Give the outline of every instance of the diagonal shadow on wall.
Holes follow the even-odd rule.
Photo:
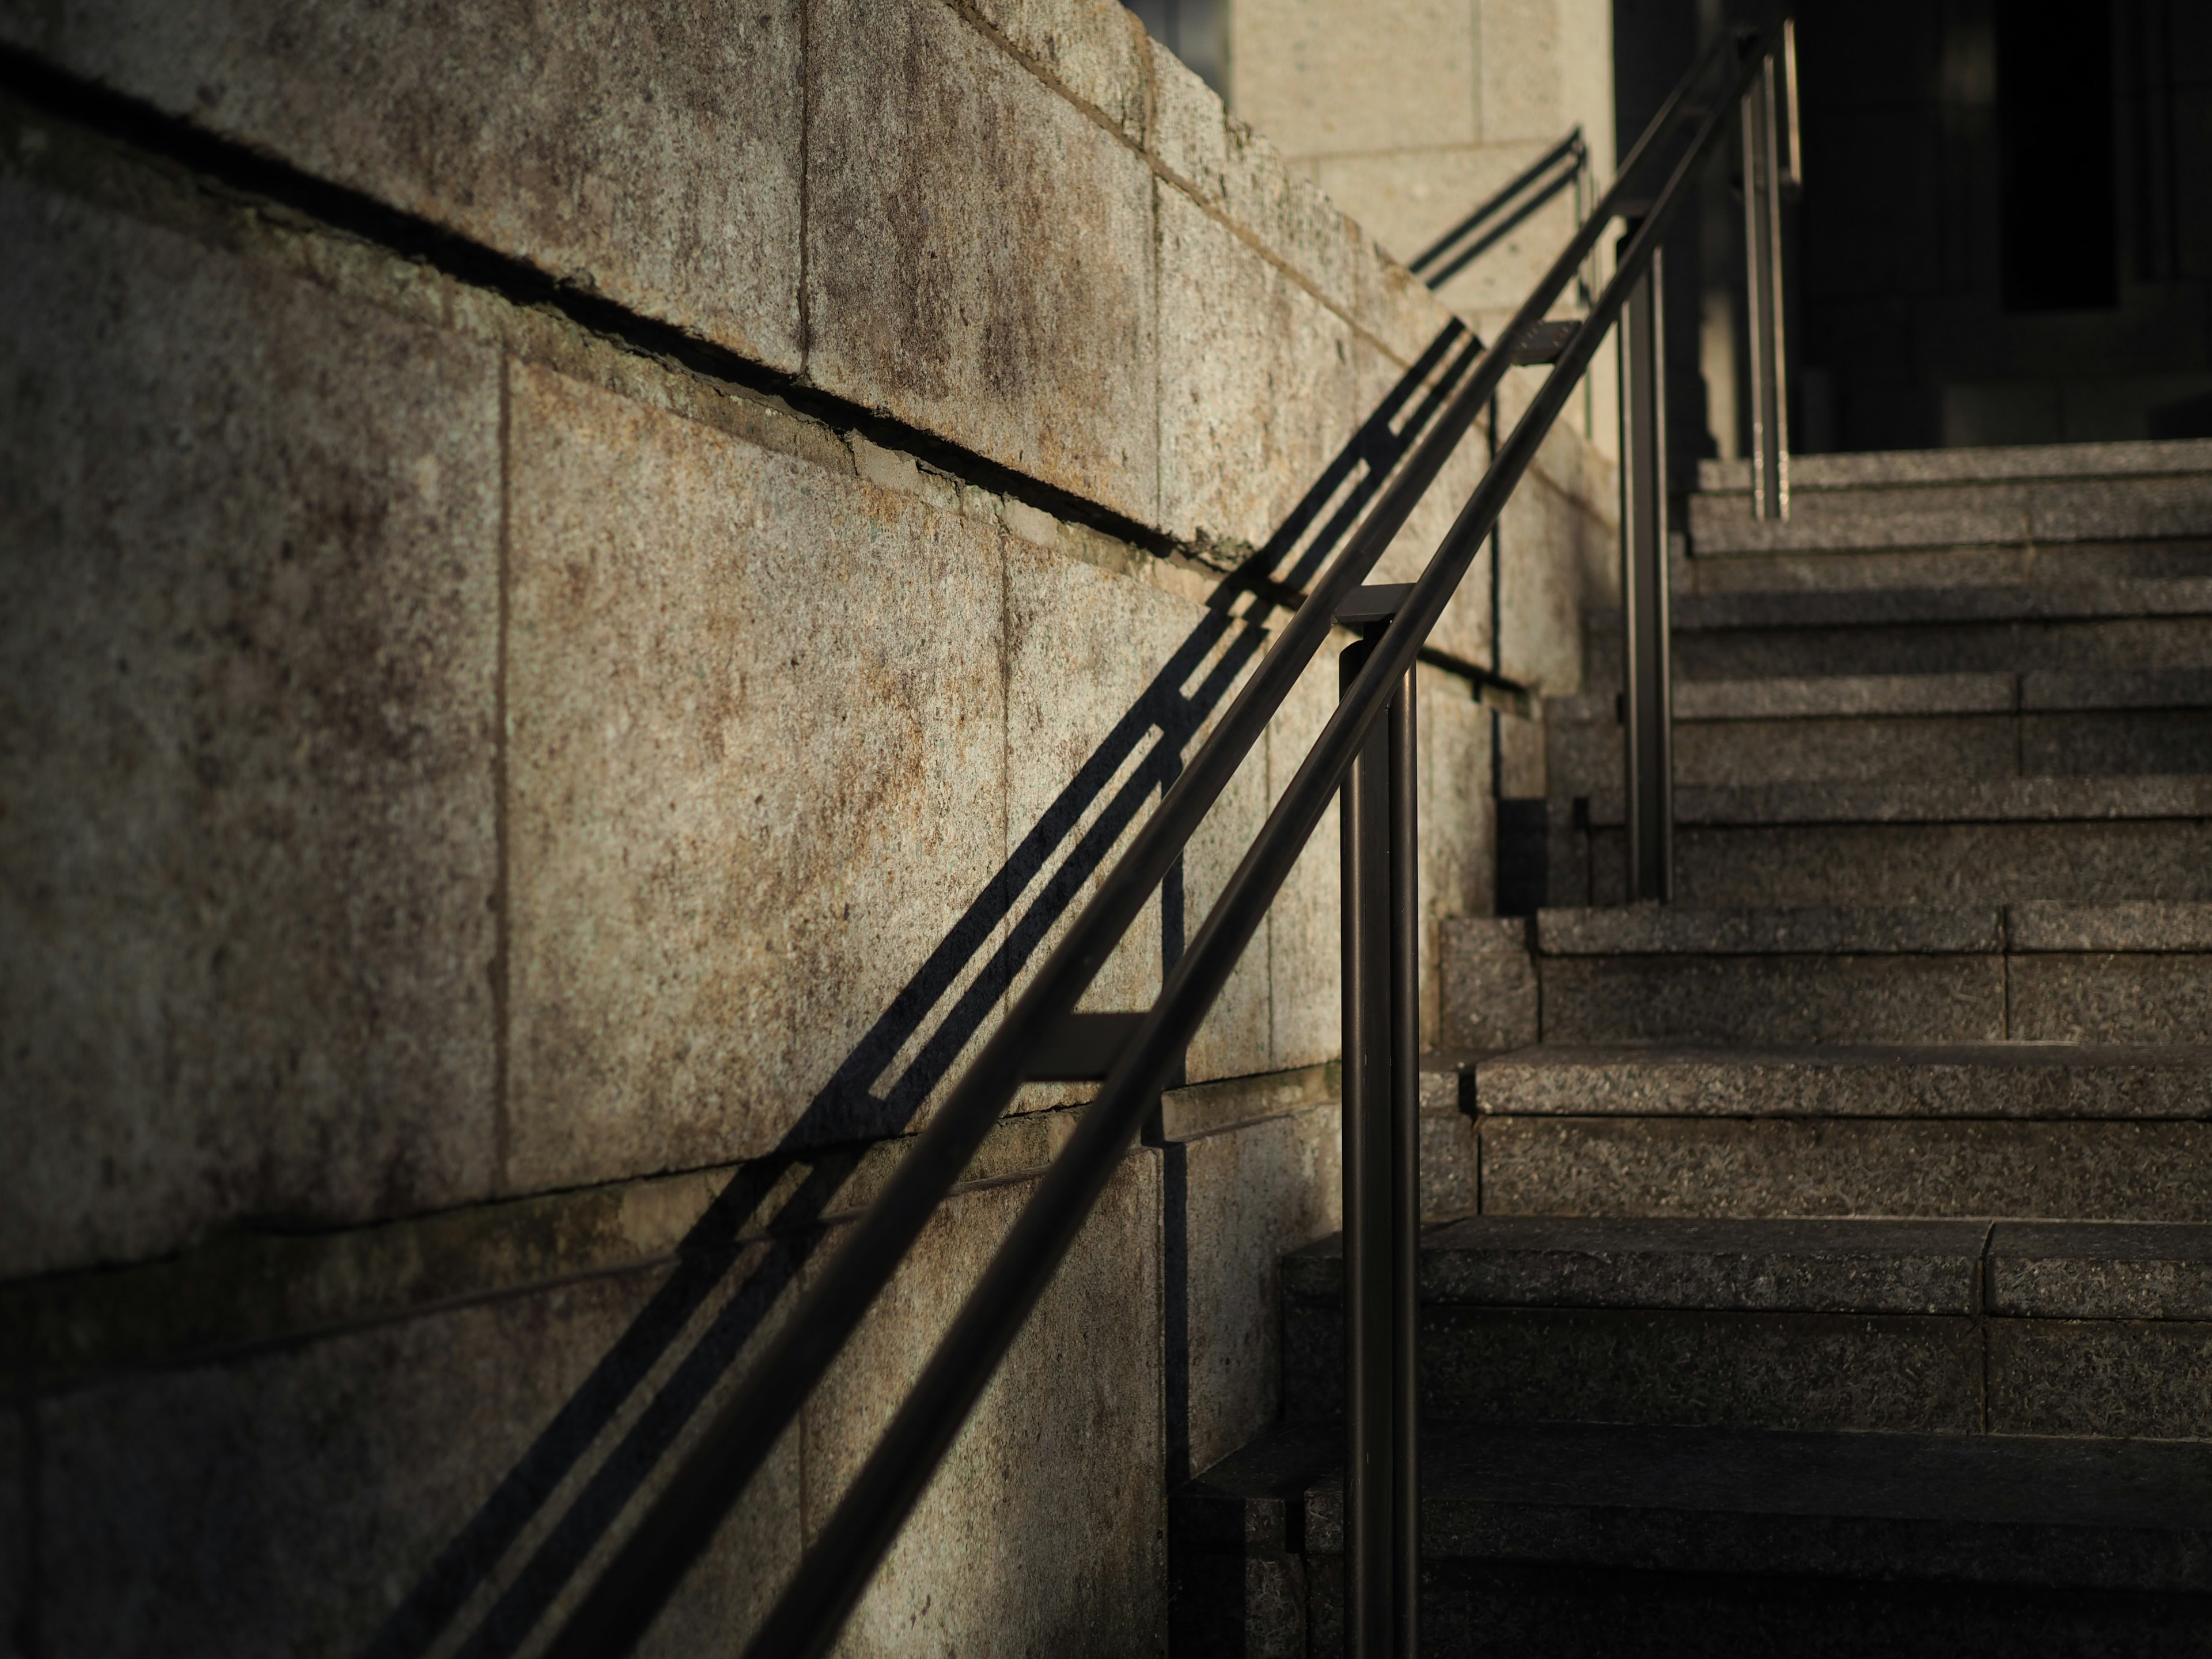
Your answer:
[[[455,1651],[463,1659],[504,1659],[518,1651],[664,1461],[826,1235],[819,1222],[858,1164],[859,1152],[819,1151],[862,1103],[873,1121],[909,1124],[1147,804],[1175,781],[1189,744],[1265,647],[1267,617],[1290,604],[1349,535],[1397,462],[1425,431],[1480,353],[1481,342],[1455,322],[1447,325],[1372,410],[1264,545],[1220,581],[1205,614],[798,1118],[777,1152],[742,1166],[678,1246],[675,1267],[477,1510],[442,1549],[365,1648],[361,1659],[419,1659],[445,1642],[452,1627],[657,1370],[666,1376]],[[1162,891],[1164,969],[1183,945],[1181,864]],[[1170,1329],[1170,1404],[1188,1393]],[[726,1291],[690,1348],[669,1364],[685,1331]],[[1181,1279],[1176,1240],[1170,1237],[1170,1279]]]

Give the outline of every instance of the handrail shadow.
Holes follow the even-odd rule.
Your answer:
[[[838,1146],[863,1108],[876,1133],[909,1123],[1147,803],[1175,781],[1187,746],[1265,646],[1267,616],[1297,600],[1481,354],[1481,341],[1456,320],[1446,325],[1368,416],[1267,540],[1218,583],[1206,611],[801,1113],[775,1152],[742,1165],[677,1248],[675,1267],[466,1523],[449,1540],[362,1650],[362,1659],[423,1659],[441,1641],[743,1259],[760,1255],[455,1651],[463,1659],[504,1659],[519,1650],[647,1481],[826,1235],[817,1224],[860,1161],[857,1149]],[[1180,862],[1163,892],[1163,970],[1182,949]],[[1004,935],[933,1027],[929,1018],[1008,921]],[[799,1166],[807,1171],[763,1225],[756,1215]],[[926,1028],[927,1036],[880,1093],[877,1083]],[[1108,797],[1109,788],[1154,733],[1157,738]]]

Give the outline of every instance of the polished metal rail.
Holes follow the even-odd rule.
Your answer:
[[[1425,642],[1601,342],[1656,260],[1659,240],[1726,131],[1725,115],[1773,55],[1775,40],[1747,33],[1717,43],[1652,119],[1601,201],[1435,419],[1115,866],[726,1406],[546,1650],[552,1659],[597,1659],[629,1651],[678,1583],[908,1250],[1020,1085],[1070,1048],[1075,1006],[1340,618],[1364,635],[1346,657],[1341,701],[1146,1012],[1119,1017],[1104,1081],[747,1650],[759,1659],[824,1652],[1078,1234],[1328,807],[1360,762],[1346,802],[1347,942],[1346,1135],[1365,1135],[1363,1191],[1376,1199],[1348,1252],[1373,1232],[1388,1255],[1382,1364],[1361,1385],[1389,1407],[1363,1413],[1348,1451],[1352,1468],[1376,1471],[1346,1515],[1359,1547],[1353,1651],[1411,1653],[1418,1547],[1411,1366],[1411,1249],[1418,1187],[1410,1129],[1416,1129],[1412,674]],[[1397,590],[1360,586],[1499,386],[1510,365],[1613,220],[1631,213],[1630,185],[1690,113],[1696,128],[1622,248],[1619,265],[1416,583]],[[1718,76],[1711,102],[1690,109],[1691,91]]]

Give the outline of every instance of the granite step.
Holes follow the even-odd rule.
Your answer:
[[[1682,682],[1674,694],[1674,777],[1679,787],[1743,787],[1794,781],[2212,773],[2212,670],[2172,669],[1848,676]],[[1619,788],[1622,751],[1617,698],[1599,693],[1547,700],[1547,768],[1552,793],[1568,797]]]
[[[1429,1228],[1421,1251],[1421,1345],[1425,1420],[1635,1422],[1863,1431],[2212,1438],[2212,1225],[1965,1220],[1532,1217],[1486,1213]],[[1293,1421],[1338,1414],[1342,1401],[1341,1240],[1330,1237],[1284,1258],[1284,1414]]]
[[[1675,684],[1754,678],[2077,670],[2154,670],[2212,667],[2212,575],[2001,583],[1978,586],[1691,592],[1674,595],[1671,608]],[[1586,686],[1607,692],[1620,686],[1620,622],[1617,611],[1591,611],[1585,618]]]
[[[1701,462],[1699,490],[1690,497],[1687,531],[1694,555],[1795,554],[1810,551],[2025,545],[2212,536],[2212,441],[2188,441],[1792,457],[1790,517],[1767,522],[1753,518],[1747,462]]]
[[[1540,1423],[1430,1426],[1422,1438],[1423,1648],[1431,1654],[1686,1656],[1742,1652],[1808,1655],[2201,1656],[2212,1623],[2212,1447],[2141,1442]],[[1224,1461],[1178,1492],[1172,1508],[1175,1650],[1273,1655],[1334,1653],[1341,1648],[1341,1448],[1333,1430],[1289,1425]]]
[[[2191,1045],[2103,1045],[2019,1042],[1717,1047],[1695,1044],[1543,1045],[1483,1060],[1474,1069],[1482,1212],[1490,1215],[1725,1218],[2009,1218],[2196,1222],[2212,1216],[2212,1049]]]
[[[2212,901],[2212,775],[1797,781],[1745,787],[1684,787],[1675,792],[1675,899],[1690,907],[1995,904],[2035,899],[2094,902]],[[1560,805],[1552,815],[1546,886],[1552,905],[1618,905],[1625,892],[1620,791],[1615,787]]]
[[[1542,1041],[1573,1042],[1661,1040],[1808,1043],[2001,1041],[2137,1042],[2212,1042],[2212,904],[2192,902],[2085,903],[2032,900],[2007,906],[1698,908],[1678,905],[1540,910],[1525,935],[1532,952]],[[1445,986],[1447,1007],[1484,992]],[[1469,958],[1448,951],[1444,971],[1455,974]]]

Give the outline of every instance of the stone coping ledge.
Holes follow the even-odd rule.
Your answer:
[[[1522,1049],[1482,1061],[1474,1072],[1475,1106],[1482,1115],[2149,1121],[2212,1119],[2212,1049],[2193,1045],[2111,1045],[2014,1042],[1917,1045],[1549,1045]]]

